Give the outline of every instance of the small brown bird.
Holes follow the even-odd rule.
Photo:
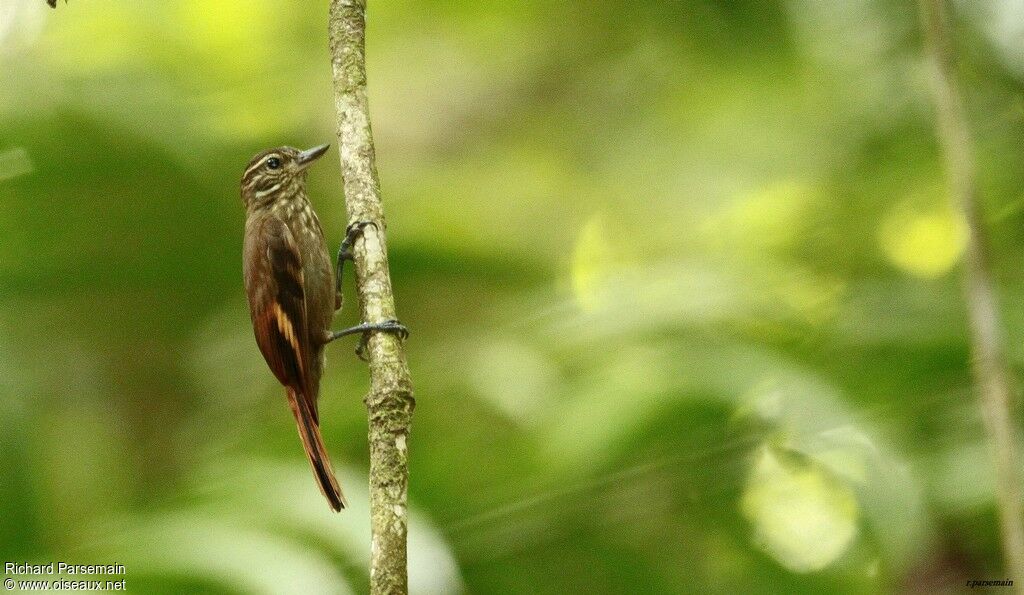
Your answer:
[[[244,239],[244,281],[257,343],[268,365],[285,388],[304,448],[320,488],[333,510],[338,511],[347,505],[336,479],[320,433],[317,402],[324,363],[324,347],[333,340],[349,334],[362,333],[364,342],[371,331],[395,332],[404,338],[409,333],[398,321],[361,325],[332,333],[330,326],[334,313],[342,304],[340,276],[344,260],[351,259],[351,244],[368,222],[358,222],[350,226],[338,256],[336,277],[326,245],[321,225],[307,198],[305,186],[307,168],[327,151],[329,144],[303,151],[288,146],[260,152],[249,163],[241,179],[241,196],[247,212]]]

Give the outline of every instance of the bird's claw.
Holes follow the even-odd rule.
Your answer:
[[[366,354],[366,350],[371,333],[374,331],[386,332],[394,334],[402,341],[406,340],[410,334],[408,328],[395,319],[390,319],[378,324],[370,325],[364,325],[367,327],[363,331],[359,342],[355,351],[356,355],[363,361],[368,361]]]
[[[343,266],[345,261],[354,259],[353,248],[354,242],[363,231],[366,226],[371,225],[378,226],[374,221],[359,220],[353,222],[346,227],[346,235],[339,248],[336,267],[336,290],[339,294],[342,289]]]

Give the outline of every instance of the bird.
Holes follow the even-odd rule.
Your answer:
[[[261,151],[250,160],[241,178],[241,196],[246,212],[243,248],[243,276],[256,342],[269,367],[283,386],[297,425],[302,444],[318,485],[333,511],[339,511],[348,505],[335,476],[320,430],[317,400],[325,361],[324,347],[339,337],[359,333],[364,335],[357,353],[361,352],[370,331],[397,332],[404,340],[408,330],[396,320],[359,325],[340,331],[330,331],[334,312],[342,307],[341,278],[343,261],[352,259],[352,244],[365,227],[376,223],[361,220],[349,225],[335,265],[330,258],[320,221],[309,200],[305,188],[308,168],[328,151],[328,144],[305,150],[285,146]]]

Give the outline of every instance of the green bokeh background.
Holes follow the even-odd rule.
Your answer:
[[[414,331],[407,349],[419,401],[410,443],[411,585],[415,593],[811,593],[958,592],[967,579],[1006,579],[1000,559],[991,470],[972,391],[958,272],[965,232],[946,201],[914,3],[873,0],[605,0],[537,2],[370,0],[368,33],[369,88],[399,316]],[[321,405],[324,435],[353,507],[339,516],[329,513],[307,469],[283,395],[255,348],[241,284],[242,209],[236,183],[249,156],[272,145],[310,146],[333,140],[334,117],[326,32],[327,2],[247,2],[240,0],[72,0],[51,11],[42,0],[0,0],[0,560],[125,563],[128,590],[143,593],[359,593],[368,587],[366,369],[347,345],[332,346]],[[957,3],[958,44],[1012,366],[1024,368],[1024,100],[1024,10],[1010,0]],[[310,175],[310,194],[334,247],[346,224],[336,153]],[[351,307],[335,323],[357,323]]]

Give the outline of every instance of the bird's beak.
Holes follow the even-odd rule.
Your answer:
[[[308,149],[299,153],[296,159],[296,162],[300,169],[304,169],[310,165],[324,154],[329,148],[331,144],[325,144],[323,145]]]

